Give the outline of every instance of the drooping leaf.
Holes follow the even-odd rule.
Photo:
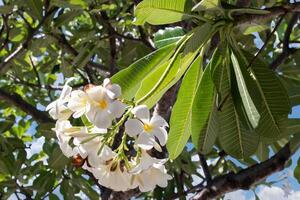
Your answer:
[[[279,137],[282,131],[282,127],[279,126],[282,124],[282,120],[286,118],[291,109],[289,98],[285,89],[278,78],[273,71],[267,68],[267,67],[263,62],[256,59],[253,63],[250,70],[256,81],[258,89],[262,99],[262,107],[260,111],[261,117],[260,122],[257,128],[258,133],[262,136],[268,138],[274,138]]]
[[[268,145],[264,144],[266,143],[260,142],[259,143],[256,154],[260,161],[264,161],[268,159],[269,157],[269,152]]]
[[[256,151],[259,140],[259,136],[255,132],[248,129],[241,121],[236,108],[235,107],[233,100],[231,96],[229,96],[226,101],[220,112],[219,110],[219,116],[220,125],[218,137],[221,145],[224,150],[230,155],[234,156],[238,158],[243,158],[247,157],[251,155]]]
[[[111,78],[113,83],[116,83],[120,85],[122,89],[122,97],[129,100],[133,98],[140,86],[140,84],[145,77],[146,76],[153,70],[169,59],[173,52],[176,46],[176,44],[172,44],[157,50],[154,52],[142,58],[131,65],[125,69],[116,74]]]
[[[184,18],[186,18],[189,16],[184,13],[185,10],[186,0],[171,0],[173,1],[165,0],[145,0],[138,4],[138,5],[135,10],[136,21],[134,23],[137,25],[142,25],[146,22],[147,22],[154,25],[174,23],[180,21]]]
[[[208,153],[211,149],[215,141],[216,137],[216,113],[212,107],[215,107],[214,96],[214,85],[212,81],[211,76],[210,68],[211,67],[207,66],[204,71],[202,76],[200,80],[195,99],[193,103],[192,114],[192,141],[195,147],[202,153]]]
[[[193,63],[187,72],[182,81],[180,89],[177,96],[177,100],[172,110],[170,121],[170,129],[168,138],[167,147],[169,153],[170,159],[174,159],[181,153],[185,146],[191,134],[192,105],[196,94],[199,79],[201,78],[202,74],[201,66],[202,58],[203,57],[199,56]]]
[[[232,52],[231,57],[233,67],[235,74],[239,92],[243,102],[243,105],[246,111],[246,113],[251,124],[253,128],[257,128],[260,118],[260,114],[259,114],[257,109],[248,90],[254,89],[255,88],[250,88],[249,84],[251,80],[250,75],[246,70],[245,66],[239,64],[238,60],[234,54]]]

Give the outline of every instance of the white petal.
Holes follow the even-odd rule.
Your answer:
[[[119,85],[115,84],[110,84],[112,85],[109,85],[106,87],[108,91],[107,90],[107,94],[111,99],[115,99],[121,96],[121,87]]]
[[[63,100],[67,100],[69,97],[71,93],[72,89],[68,84],[73,80],[75,79],[73,78],[71,78],[67,80],[64,86],[60,96],[59,99]]]
[[[105,88],[104,88],[101,86],[97,86],[93,87],[87,91],[88,96],[89,96],[93,101],[98,102],[104,99],[105,97]]]
[[[157,151],[162,152],[162,149],[160,145],[155,141],[154,140],[153,145],[154,147]]]
[[[109,113],[105,111],[95,110],[96,109],[91,109],[87,114],[87,118],[96,126],[99,128],[103,128],[105,129],[109,127],[110,127],[112,122],[111,117]]]
[[[167,140],[168,137],[167,132],[164,128],[154,128],[152,132],[152,133],[159,141],[159,142],[163,147],[166,144]]]
[[[143,125],[139,120],[135,119],[128,119],[125,123],[125,130],[128,135],[132,137],[133,137],[139,134],[143,131]]]
[[[150,123],[150,124],[156,127],[163,127],[168,126],[168,124],[164,118],[163,118],[159,115],[155,115],[151,118]]]
[[[126,104],[124,104],[121,102],[117,100],[116,100],[109,105],[109,110],[111,113],[113,117],[117,118],[121,117],[124,112],[126,108]]]
[[[149,123],[150,116],[150,112],[146,105],[139,105],[132,109],[132,113],[138,118],[142,120],[144,122]]]
[[[107,133],[107,129],[100,128],[96,127],[94,127],[91,129],[91,133],[95,133],[93,134],[99,133],[103,133],[103,134]]]
[[[111,159],[116,156],[116,153],[110,148],[106,145],[105,145],[99,155],[100,156],[102,160],[107,161]]]
[[[136,145],[142,148],[143,149],[148,150],[152,149],[155,141],[154,140],[153,136],[144,132],[142,132],[139,136],[137,140],[136,141]]]

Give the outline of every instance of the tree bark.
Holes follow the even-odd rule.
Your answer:
[[[210,184],[205,187],[197,194],[193,198],[193,200],[206,200],[215,199],[227,193],[240,189],[248,190],[249,189],[256,184],[265,179],[270,175],[276,172],[280,171],[284,169],[286,164],[289,160],[292,155],[290,148],[290,144],[288,143],[279,151],[275,155],[269,159],[263,162],[242,170],[237,173],[231,172],[225,175],[219,176],[213,179]]]

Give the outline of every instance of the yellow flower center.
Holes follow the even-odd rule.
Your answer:
[[[106,100],[102,100],[98,102],[98,106],[102,109],[103,109],[107,108],[108,104]]]
[[[147,133],[148,132],[152,131],[153,127],[152,126],[148,124],[144,124],[144,129]]]

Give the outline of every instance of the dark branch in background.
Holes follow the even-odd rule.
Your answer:
[[[6,35],[4,40],[0,48],[0,51],[2,51],[7,45],[9,41],[9,35],[10,31],[8,23],[8,17],[10,16],[6,15],[2,15],[3,21],[3,26],[1,30],[1,35],[0,35],[1,37],[5,29],[6,31]]]
[[[257,57],[261,54],[266,47],[268,43],[276,31],[286,15],[285,13],[284,15],[282,15],[278,22],[276,24],[273,30],[272,31],[267,37],[263,45],[259,50],[256,55],[252,58],[247,67],[248,68],[250,68],[253,63]]]
[[[210,185],[212,180],[212,179],[207,163],[206,158],[203,154],[199,154],[200,163],[202,167],[207,183],[207,185]]]
[[[29,103],[24,100],[21,96],[17,94],[13,94],[5,91],[1,88],[0,89],[0,99],[7,102],[7,103],[16,107],[20,109],[26,113],[32,116],[32,118],[39,122],[53,122],[53,120],[49,117],[47,113],[39,110],[35,107]]]
[[[57,9],[55,6],[45,13],[45,14],[42,19],[39,23],[36,28],[28,29],[29,31],[27,37],[23,43],[12,52],[11,52],[9,56],[8,56],[1,62],[0,67],[0,72],[3,72],[8,64],[9,64],[20,54],[25,50],[26,50],[31,41],[34,36],[44,24],[45,22]]]
[[[263,162],[242,170],[237,173],[231,172],[225,175],[219,176],[213,179],[210,185],[208,185],[192,199],[197,200],[204,200],[215,199],[221,196],[226,193],[234,191],[240,189],[249,190],[253,186],[266,178],[270,175],[278,171],[281,171],[289,160],[293,153],[290,149],[290,144],[288,143],[278,152],[274,156],[267,160]]]
[[[286,58],[287,58],[292,54],[296,52],[298,50],[295,48],[291,48],[289,47],[290,41],[290,36],[292,32],[294,26],[297,22],[299,18],[300,14],[300,12],[296,12],[298,13],[294,13],[289,23],[288,24],[287,29],[286,29],[283,41],[283,45],[282,52],[270,65],[270,68],[274,70],[275,69],[282,63],[284,62]]]

